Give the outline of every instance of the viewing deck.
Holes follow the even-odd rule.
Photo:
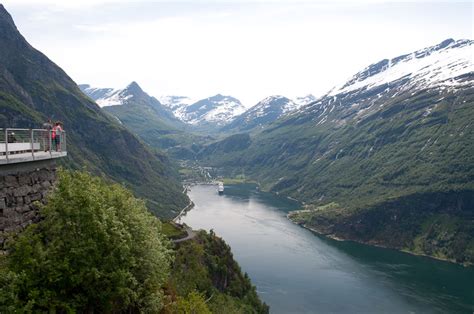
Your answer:
[[[6,129],[0,129],[0,165],[6,164],[10,164],[52,159],[59,158],[67,156],[67,144],[66,131],[61,131],[54,135],[52,130],[38,129],[18,129],[8,128]]]

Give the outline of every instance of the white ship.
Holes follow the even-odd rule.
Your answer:
[[[219,182],[217,192],[218,190],[218,194],[222,195],[224,192],[224,184],[221,182]]]

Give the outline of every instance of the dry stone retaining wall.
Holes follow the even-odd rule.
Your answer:
[[[3,251],[4,245],[8,235],[17,233],[30,224],[39,221],[38,206],[38,202],[45,204],[47,194],[54,184],[56,179],[56,167],[54,163],[45,163],[35,164],[31,165],[21,164],[9,169],[0,169],[0,251]]]

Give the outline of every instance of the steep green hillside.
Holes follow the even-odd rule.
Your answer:
[[[162,216],[173,216],[172,210],[177,210],[185,206],[187,202],[186,197],[182,194],[172,165],[165,155],[149,149],[112,117],[104,113],[96,104],[83,94],[67,74],[41,53],[30,46],[17,30],[12,19],[4,7],[0,5],[0,79],[0,126],[5,127],[39,127],[49,117],[63,122],[68,133],[68,144],[69,156],[66,162],[67,166],[76,168],[85,167],[94,172],[101,173],[118,182],[122,182],[131,187],[139,196],[147,199],[150,209]]]

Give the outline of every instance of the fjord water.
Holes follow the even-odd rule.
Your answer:
[[[215,185],[195,185],[188,194],[196,206],[181,220],[195,229],[213,230],[231,246],[234,256],[244,271],[248,273],[260,296],[269,305],[271,313],[471,313],[474,309],[474,269],[381,248],[372,247],[350,242],[340,242],[320,237],[286,220],[286,212],[300,207],[297,203],[271,194],[257,191],[254,185],[228,185],[223,196],[218,195]]]

